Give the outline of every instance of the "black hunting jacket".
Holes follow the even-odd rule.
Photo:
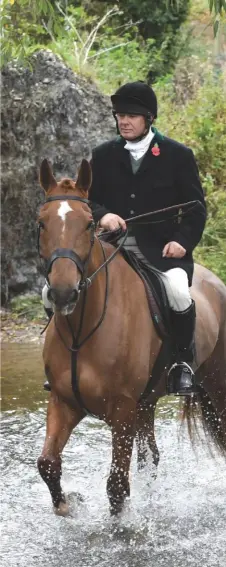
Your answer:
[[[125,142],[120,136],[93,149],[92,162],[93,179],[89,197],[92,203],[94,221],[98,221],[108,212],[115,213],[125,219],[144,213],[190,201],[197,200],[201,202],[184,216],[177,216],[177,210],[156,215],[150,219],[154,221],[166,219],[166,222],[133,226],[132,232],[142,253],[153,266],[164,272],[175,267],[181,267],[187,272],[190,286],[192,282],[193,266],[192,252],[200,240],[204,229],[206,217],[206,210],[203,192],[200,182],[198,170],[192,150],[181,144],[160,134],[155,128],[155,135],[137,173],[133,175],[129,151],[124,149]],[[186,249],[186,255],[181,259],[161,257],[164,245],[171,241],[176,241]],[[159,148],[159,155],[153,155],[152,150],[153,146]]]

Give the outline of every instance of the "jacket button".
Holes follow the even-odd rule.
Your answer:
[[[130,196],[131,198],[135,198],[135,194],[131,194]]]
[[[130,213],[131,215],[135,213],[135,211],[134,210],[130,210]]]

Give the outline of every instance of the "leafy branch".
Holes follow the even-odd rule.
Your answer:
[[[214,21],[213,22],[214,35],[216,38],[216,36],[218,32],[221,20],[226,12],[226,0],[208,0],[209,8],[211,14],[213,14]]]
[[[73,17],[64,12],[62,8],[58,2],[56,5],[59,11],[63,16],[65,21],[73,32],[76,38],[73,43],[74,47],[74,51],[77,63],[78,68],[80,71],[84,68],[90,58],[98,58],[99,55],[104,53],[110,51],[126,45],[130,42],[122,42],[108,48],[101,49],[97,50],[94,54],[90,55],[90,52],[96,40],[99,29],[105,24],[108,19],[115,15],[119,15],[120,13],[119,9],[115,7],[107,11],[104,15],[93,28],[90,32],[85,40],[84,40],[74,23]]]

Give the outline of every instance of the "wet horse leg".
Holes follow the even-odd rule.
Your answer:
[[[155,438],[154,427],[154,417],[156,404],[152,405],[147,404],[144,403],[139,405],[137,411],[136,434],[137,452],[138,466],[138,470],[142,470],[146,466],[149,451],[151,451],[153,463],[155,466],[155,472],[153,473],[153,477],[156,477],[158,462],[159,464],[159,453]]]
[[[217,424],[213,415],[211,424],[211,414],[206,413],[206,420],[209,416],[210,423],[213,427],[214,422],[216,423],[216,435],[220,433],[222,439],[221,443],[226,453],[226,378],[225,380],[226,372],[226,355],[224,349],[221,349],[217,346],[210,361],[204,364],[202,369],[200,382],[211,401],[215,409],[218,420]]]
[[[65,445],[67,442],[73,429],[79,422],[83,416],[82,412],[71,408],[53,393],[52,393],[48,404],[46,437],[42,453],[37,462],[39,472],[42,478],[48,487],[53,501],[54,511],[60,515],[66,515],[68,512],[68,506],[64,495],[62,491],[60,482],[61,474],[61,454]]]
[[[133,441],[135,433],[136,405],[133,400],[127,400],[118,402],[111,421],[112,431],[112,460],[110,474],[107,483],[107,489],[110,505],[110,511],[112,515],[116,515],[122,511],[123,505],[126,497],[130,496],[129,471],[133,446]]]

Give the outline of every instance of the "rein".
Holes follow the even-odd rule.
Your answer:
[[[145,222],[136,222],[140,219],[147,218],[156,214],[163,213],[168,211],[177,209],[181,209],[187,206],[192,205],[186,212],[181,211],[180,215],[182,216],[185,215],[192,210],[198,205],[202,205],[200,206],[203,207],[202,203],[198,200],[194,200],[188,202],[170,206],[169,207],[153,211],[136,216],[131,218],[125,219],[126,224],[150,224],[166,222],[171,219],[178,217],[178,213],[169,217],[166,219],[164,219],[156,221],[152,221],[152,220]]]
[[[85,273],[88,266],[95,240],[95,230],[96,226],[93,220],[90,225],[91,232],[90,247],[88,255],[85,261],[81,260],[77,253],[70,249],[65,248],[61,248],[54,250],[49,259],[45,260],[46,264],[45,275],[47,284],[50,288],[49,277],[54,261],[60,258],[69,258],[75,263],[82,276],[78,286],[78,293],[84,292],[80,319],[78,331],[75,337],[69,317],[66,316],[67,323],[72,337],[72,347],[67,345],[62,334],[57,326],[56,319],[54,317],[55,327],[66,349],[72,353],[77,353],[81,347],[95,332],[101,324],[104,318],[106,311],[108,297],[109,283],[108,265],[112,261],[123,246],[128,236],[128,229],[124,232],[120,243],[111,255],[107,259],[103,245],[99,238],[99,244],[101,245],[104,262],[88,277],[85,277]],[[97,275],[105,267],[106,278],[105,295],[104,300],[103,311],[97,324],[83,340],[79,342],[80,337],[82,332],[85,310],[87,294],[88,289]],[[169,218],[157,221],[149,220],[142,222],[142,220],[154,215],[171,210],[180,209],[190,205],[190,210],[183,212],[182,210],[181,215],[185,215],[201,203],[197,200],[172,206],[136,216],[125,220],[126,224],[147,224],[167,222]],[[58,200],[75,200],[90,205],[90,200],[71,195],[56,196],[48,197],[44,204],[50,202]],[[38,230],[38,242],[37,244],[39,256],[41,258],[39,242],[41,225],[39,223]],[[43,331],[44,332],[50,323],[50,319]],[[103,232],[106,236],[113,231],[108,232]],[[178,217],[178,213],[171,218]]]
[[[128,235],[128,231],[127,229],[124,235],[122,241],[113,253],[107,258],[105,252],[102,242],[99,239],[99,243],[101,247],[104,261],[89,277],[85,277],[85,271],[88,266],[96,236],[94,235],[96,226],[93,220],[90,225],[91,231],[90,247],[88,255],[85,261],[81,260],[77,253],[70,249],[64,248],[59,248],[54,250],[49,259],[46,260],[45,273],[46,282],[49,288],[50,287],[49,278],[49,274],[52,268],[53,262],[59,258],[69,258],[75,263],[82,276],[78,286],[78,293],[83,292],[83,300],[79,325],[79,328],[76,336],[75,336],[68,316],[66,316],[67,323],[72,336],[72,347],[67,345],[58,327],[54,317],[55,327],[63,343],[67,350],[76,354],[83,344],[92,336],[103,321],[106,311],[108,296],[109,278],[108,269],[108,265],[114,258],[118,252],[123,246]],[[82,332],[85,309],[87,293],[88,289],[97,275],[105,267],[106,277],[105,296],[102,314],[97,324],[83,340],[79,344],[79,340]],[[50,197],[46,199],[45,203],[57,200],[74,200],[90,204],[90,201],[76,196],[66,195],[62,195],[62,196]],[[39,223],[38,230],[38,242],[37,244],[39,256],[41,258],[39,242],[41,225]],[[51,318],[42,332],[42,333],[48,328]]]
[[[84,289],[83,301],[82,306],[81,315],[79,324],[79,328],[76,337],[74,334],[71,324],[70,319],[66,316],[67,323],[73,339],[72,347],[68,347],[58,327],[57,326],[56,319],[54,319],[56,329],[64,345],[69,351],[76,354],[81,347],[95,332],[101,324],[104,318],[106,310],[107,305],[109,285],[109,281],[108,264],[107,264],[105,251],[102,243],[100,242],[103,254],[104,260],[104,264],[106,276],[105,295],[103,309],[102,314],[97,324],[83,340],[79,344],[79,339],[81,335],[82,331],[84,317],[85,309],[87,294],[87,285]],[[93,276],[97,273],[95,272]]]

